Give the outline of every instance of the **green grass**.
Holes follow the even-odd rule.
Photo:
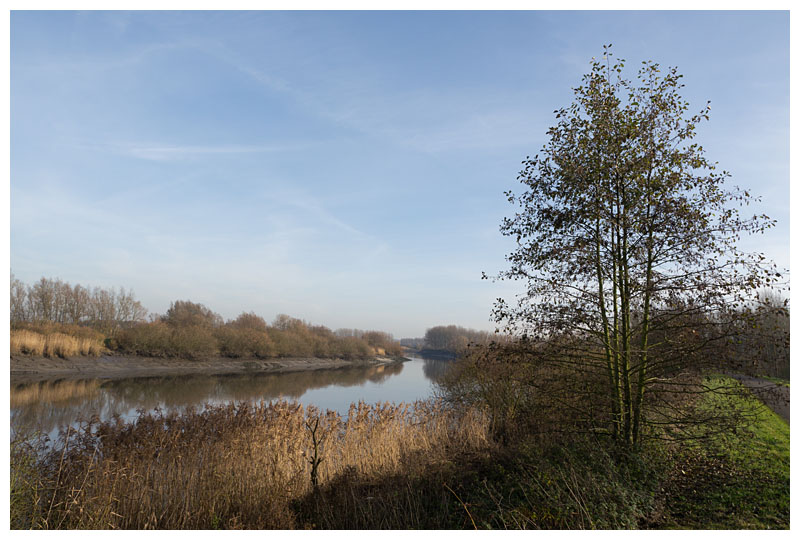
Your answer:
[[[701,407],[710,408],[716,407],[746,411],[751,415],[751,422],[732,432],[714,434],[709,438],[689,444],[681,451],[670,481],[663,528],[744,529],[784,529],[789,527],[789,481],[790,475],[789,426],[780,417],[754,398],[732,393],[727,395],[710,394],[704,398]],[[721,388],[736,389],[739,382],[723,377],[715,377],[711,383]]]

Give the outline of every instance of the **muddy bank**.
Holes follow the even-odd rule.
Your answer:
[[[53,358],[20,356],[10,356],[10,377],[13,384],[59,379],[118,379],[134,377],[201,374],[275,373],[339,368],[386,364],[406,361],[406,358],[378,356],[373,358],[350,360],[339,358],[274,358],[268,359],[248,358],[236,359],[213,357],[195,359],[165,358],[102,355],[98,357]]]

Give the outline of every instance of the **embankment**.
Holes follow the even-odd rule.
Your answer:
[[[104,355],[93,357],[52,358],[16,355],[12,355],[10,361],[10,377],[13,384],[55,379],[82,379],[87,378],[110,379],[149,376],[204,374],[277,373],[281,372],[302,371],[385,364],[407,361],[407,358],[382,356],[354,360],[341,358],[272,358],[268,359],[250,358],[233,359],[214,356],[191,359]]]

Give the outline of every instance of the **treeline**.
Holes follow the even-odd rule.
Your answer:
[[[28,323],[56,323],[60,324],[88,326],[106,334],[111,334],[119,328],[145,319],[147,311],[134,297],[133,293],[122,288],[118,290],[95,287],[85,287],[79,284],[72,285],[59,279],[42,278],[32,285],[27,285],[12,275],[10,287],[10,321],[12,326]]]
[[[478,344],[487,344],[493,341],[497,341],[501,336],[484,331],[475,330],[453,325],[447,326],[437,326],[427,329],[424,340],[424,347],[431,350],[448,352],[455,354],[460,354],[464,352],[471,343]]]
[[[741,314],[732,333],[733,337],[727,341],[727,348],[724,353],[728,359],[728,368],[734,371],[754,376],[767,376],[790,380],[790,310],[787,301],[774,291],[766,291],[759,295],[757,302]]]
[[[121,331],[110,344],[115,349],[126,353],[150,356],[174,356],[193,357],[219,354],[221,356],[234,358],[245,357],[271,358],[275,357],[362,358],[377,355],[401,355],[401,348],[388,333],[373,331],[339,330],[335,332],[324,326],[311,324],[284,314],[278,315],[271,325],[254,313],[242,313],[235,319],[224,322],[220,316],[201,304],[185,301],[173,302],[166,314],[149,323],[141,323]]]
[[[174,301],[164,315],[151,315],[148,323],[144,320],[147,313],[131,292],[74,286],[62,281],[43,278],[31,287],[12,277],[11,282],[11,353],[53,356],[95,355],[107,351],[133,355],[194,358],[204,356],[273,358],[278,357],[363,358],[379,355],[399,356],[403,350],[390,333],[352,329],[333,330],[282,314],[270,324],[254,313],[243,313],[233,320],[227,321],[204,305],[188,301]]]

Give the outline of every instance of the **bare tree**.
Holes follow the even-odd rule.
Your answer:
[[[28,305],[27,301],[28,297],[28,287],[21,281],[15,278],[12,272],[10,287],[10,322],[13,324],[28,321],[29,317]]]

